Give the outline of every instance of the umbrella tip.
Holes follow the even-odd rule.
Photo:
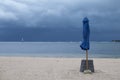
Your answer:
[[[83,21],[89,21],[87,17],[84,17]]]

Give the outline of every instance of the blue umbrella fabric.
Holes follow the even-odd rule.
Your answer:
[[[89,21],[87,17],[86,16],[83,20],[83,40],[81,45],[80,46],[82,50],[89,50],[90,49],[89,42],[90,31],[89,26]]]

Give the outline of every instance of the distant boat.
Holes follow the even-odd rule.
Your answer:
[[[21,41],[24,42],[24,38],[22,37]]]
[[[120,42],[120,40],[112,40],[112,42]]]

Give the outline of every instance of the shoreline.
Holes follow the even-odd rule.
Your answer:
[[[2,57],[7,57],[5,58],[9,57],[13,57],[14,59],[14,57],[23,58],[56,58],[54,59],[58,58],[62,58],[75,59],[85,59],[87,57],[69,57],[57,56],[53,57],[55,56],[31,56],[25,55],[27,56],[20,55],[16,55],[12,56],[14,55],[8,56],[10,55],[5,56],[7,55],[3,56],[0,55],[0,59]],[[89,59],[120,59],[120,57],[89,57]]]

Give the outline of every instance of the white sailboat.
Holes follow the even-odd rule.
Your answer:
[[[24,42],[24,38],[22,37],[21,41]]]

